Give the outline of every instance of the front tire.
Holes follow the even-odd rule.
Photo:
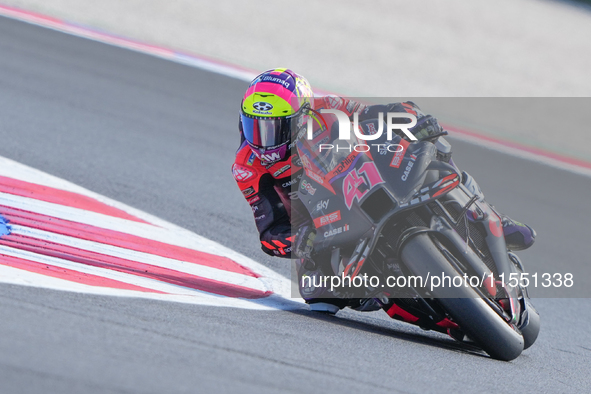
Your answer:
[[[481,298],[475,290],[467,285],[459,287],[435,287],[424,297],[436,299],[450,317],[460,326],[461,330],[494,359],[509,361],[518,357],[524,349],[524,340],[521,334],[517,331],[489,306],[485,300]],[[457,276],[461,277],[463,273],[457,272],[426,233],[422,233],[414,236],[403,245],[401,256],[403,261],[413,275],[420,276],[425,280],[429,277],[437,276],[441,277],[446,276],[453,278]]]

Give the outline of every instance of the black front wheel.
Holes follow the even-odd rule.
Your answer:
[[[476,343],[494,359],[509,361],[518,357],[524,349],[524,340],[521,334],[482,299],[476,291],[468,285],[463,285],[459,287],[435,287],[424,296],[436,299],[453,321],[458,324],[463,332]],[[422,233],[411,238],[403,246],[401,256],[404,263],[415,276],[420,276],[424,279],[434,276],[462,277],[463,273],[457,271],[437,247],[428,234]]]

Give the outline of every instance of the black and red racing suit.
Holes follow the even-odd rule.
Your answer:
[[[292,187],[298,184],[303,172],[302,164],[297,154],[292,155],[281,161],[270,163],[263,163],[252,151],[242,135],[242,128],[240,124],[241,142],[232,169],[234,177],[242,193],[250,205],[253,212],[263,251],[272,256],[290,258],[293,238],[292,229],[305,225],[311,225],[312,221],[308,212],[303,203],[299,201],[297,193],[292,191]],[[326,96],[315,99],[315,110],[326,109],[337,109],[347,114],[352,121],[354,112],[358,113],[359,123],[364,120],[377,118],[379,112],[405,112],[412,113],[420,120],[424,115],[414,103],[410,102],[367,106],[352,100],[333,96]]]

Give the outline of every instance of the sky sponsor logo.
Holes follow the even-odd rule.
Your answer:
[[[316,210],[320,211],[321,210],[326,210],[328,208],[329,202],[331,200],[324,200],[326,201],[322,201],[318,202],[316,206]]]

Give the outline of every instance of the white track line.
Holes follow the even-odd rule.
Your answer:
[[[456,139],[462,142],[467,142],[474,145],[477,145],[486,149],[498,152],[523,159],[535,162],[544,165],[574,173],[587,177],[591,177],[591,169],[564,162],[550,157],[537,154],[520,149],[507,146],[501,143],[481,139],[477,137],[469,136],[464,134],[460,135],[456,134],[452,131],[450,134],[450,139]]]
[[[222,75],[233,78],[245,81],[251,81],[258,73],[255,71],[207,58],[139,42],[105,33],[91,30],[92,29],[67,23],[67,22],[10,7],[0,5],[0,15],[38,26],[118,47],[150,55]]]
[[[165,283],[154,279],[142,277],[113,270],[74,262],[67,260],[56,258],[6,246],[0,244],[0,254],[11,256],[16,258],[28,260],[57,267],[63,268],[118,281],[171,294],[186,295],[191,295],[201,290],[192,289],[177,285]]]
[[[238,273],[223,270],[212,267],[186,262],[142,252],[96,242],[81,239],[17,225],[12,225],[12,233],[31,237],[98,253],[118,258],[129,260],[161,267],[180,272],[226,283],[262,291],[267,291],[262,282],[254,277]]]
[[[130,290],[116,289],[83,284],[63,279],[56,278],[0,264],[0,282],[24,286],[49,288],[53,290],[74,292],[78,293],[108,296],[139,298],[172,302],[177,302],[200,305],[238,308],[245,309],[287,309],[294,308],[294,303],[290,303],[286,300],[273,300],[257,302],[231,297],[226,297],[194,290],[190,295],[170,294],[162,294]]]
[[[86,224],[109,230],[121,232],[144,238],[163,242],[169,244],[191,248],[192,240],[187,237],[171,233],[168,229],[159,228],[152,225],[128,220],[82,209],[67,206],[48,202],[26,197],[0,192],[0,203],[18,209],[50,216],[79,223]],[[200,248],[194,248],[196,251]]]
[[[123,232],[158,241],[228,258],[262,276],[256,280],[262,283],[263,288],[271,291],[275,294],[262,300],[243,300],[237,303],[226,301],[232,297],[215,296],[207,298],[199,296],[202,304],[225,306],[234,306],[252,304],[264,305],[277,309],[292,309],[301,304],[302,300],[291,299],[291,286],[289,280],[263,265],[231,249],[149,214],[108,198],[56,177],[6,158],[0,156],[0,175],[81,194],[122,210],[149,223],[156,225],[134,222],[101,214],[5,193],[0,193],[0,204],[87,224]],[[43,280],[43,275],[30,273],[26,271],[0,265],[0,281],[21,284],[28,281],[29,286],[34,277],[37,286],[59,289],[56,284],[63,284],[69,281],[47,277],[48,283]],[[140,292],[124,291],[125,294],[150,298],[184,302],[191,297],[169,298],[165,295],[152,295]],[[114,294],[120,290],[101,288],[92,290],[92,294]],[[71,289],[73,285],[79,291],[94,287],[75,284],[61,289]],[[15,272],[19,272],[29,279],[21,281]]]

